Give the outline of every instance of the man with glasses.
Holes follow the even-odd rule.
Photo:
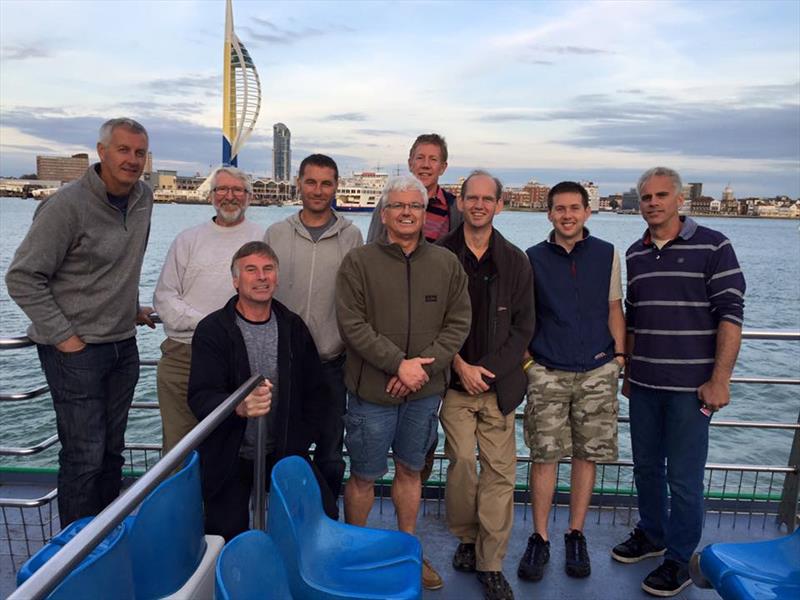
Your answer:
[[[235,292],[229,272],[230,257],[246,242],[260,240],[264,233],[263,227],[244,218],[253,192],[250,179],[243,171],[233,167],[219,167],[209,177],[209,199],[217,213],[212,219],[183,231],[175,238],[169,250],[155,289],[154,305],[162,321],[167,338],[161,344],[162,355],[157,368],[157,387],[162,426],[162,453],[168,452],[198,423],[187,403],[187,389],[191,362],[192,338],[198,323],[208,314],[222,307]]]
[[[425,455],[438,434],[437,413],[441,397],[447,389],[451,361],[468,335],[471,319],[467,278],[456,257],[447,250],[427,243],[422,234],[428,192],[414,176],[406,175],[389,179],[382,194],[380,213],[385,232],[376,242],[351,250],[341,263],[336,285],[336,305],[340,331],[346,347],[345,381],[349,394],[345,420],[345,442],[351,458],[350,477],[344,493],[346,522],[364,527],[374,499],[374,481],[388,472],[387,451],[393,448],[395,471],[392,493],[400,531],[414,534],[421,493],[420,471],[425,463]],[[439,589],[444,583],[432,567],[424,560],[422,578],[425,589]]]
[[[530,265],[524,253],[504,238],[493,226],[493,219],[503,208],[501,181],[484,171],[473,171],[462,184],[458,207],[463,214],[463,225],[442,239],[440,244],[454,253],[468,276],[472,315],[471,329],[465,343],[454,358],[449,388],[444,399],[440,418],[446,434],[445,452],[449,461],[445,497],[448,526],[459,541],[452,563],[456,571],[477,572],[478,580],[483,584],[486,598],[492,600],[513,599],[513,592],[501,569],[511,534],[516,470],[515,410],[523,400],[526,387],[522,358],[534,329],[533,284]],[[480,454],[480,475],[477,471],[476,445]]]

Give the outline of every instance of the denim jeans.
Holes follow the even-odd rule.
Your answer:
[[[139,357],[136,341],[133,337],[119,342],[88,344],[82,351],[64,354],[51,345],[37,345],[38,353],[50,390],[56,415],[57,430],[61,447],[59,454],[58,495],[59,516],[62,527],[81,517],[96,515],[116,498],[120,492],[125,430],[134,391],[139,375]]]
[[[326,402],[329,408],[327,421],[317,440],[315,440],[314,463],[321,473],[335,499],[340,496],[345,467],[343,456],[344,415],[346,408],[346,388],[344,382],[344,367],[345,357],[342,355],[336,359],[323,363],[322,373],[327,395]]]
[[[630,399],[630,425],[634,467],[634,476],[637,489],[640,520],[638,526],[654,544],[667,546],[665,558],[687,564],[701,537],[703,517],[704,468],[708,451],[708,433],[710,418],[700,412],[701,405],[696,393],[653,390],[632,384]]]

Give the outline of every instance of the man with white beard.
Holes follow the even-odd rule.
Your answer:
[[[245,219],[245,213],[252,196],[252,185],[248,175],[236,168],[224,166],[215,170],[210,177],[209,199],[217,212],[211,220],[183,231],[176,237],[169,250],[154,293],[154,305],[162,321],[167,337],[161,345],[162,354],[157,371],[157,386],[162,425],[162,453],[168,452],[198,423],[187,404],[187,390],[191,360],[191,341],[197,324],[208,314],[223,307],[234,292],[230,275],[230,258],[245,242],[261,240],[264,234],[264,227]]]

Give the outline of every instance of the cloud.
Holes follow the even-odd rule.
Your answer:
[[[554,61],[535,59],[524,57],[518,58],[518,61],[527,64],[547,66],[551,66],[556,64]]]
[[[245,26],[240,28],[248,33],[247,37],[251,40],[273,44],[290,45],[304,40],[326,36],[334,32],[354,32],[352,27],[340,25],[335,26],[329,25],[323,28],[303,26],[292,28],[282,27],[269,20],[255,16],[251,20],[259,27]]]
[[[0,50],[0,56],[4,60],[24,60],[38,58],[47,58],[52,56],[52,51],[42,45],[28,44],[4,45]]]
[[[348,112],[344,113],[337,113],[331,114],[321,118],[320,120],[325,121],[336,121],[357,122],[366,121],[368,117],[366,114],[358,112]]]
[[[585,46],[563,45],[532,45],[530,48],[534,50],[552,53],[562,55],[583,55],[581,56],[593,55],[614,54],[614,52],[599,48]]]
[[[178,95],[185,96],[196,95],[197,92],[202,92],[207,96],[218,96],[221,94],[222,78],[221,74],[207,75],[196,74],[169,78],[160,78],[144,83],[144,87],[154,93],[161,95]]]
[[[403,135],[407,135],[407,132],[396,130],[382,129],[362,128],[360,129],[356,129],[355,132],[363,135],[372,136],[386,136]]]

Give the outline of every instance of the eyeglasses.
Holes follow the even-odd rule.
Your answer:
[[[239,187],[219,186],[214,188],[214,192],[217,196],[222,197],[227,196],[228,192],[232,192],[235,198],[240,198],[244,197],[247,192],[246,188]]]
[[[391,203],[386,203],[385,207],[392,210],[399,211],[405,210],[407,209],[413,211],[421,211],[425,209],[425,204],[418,202],[407,203],[395,202],[389,202]]]

